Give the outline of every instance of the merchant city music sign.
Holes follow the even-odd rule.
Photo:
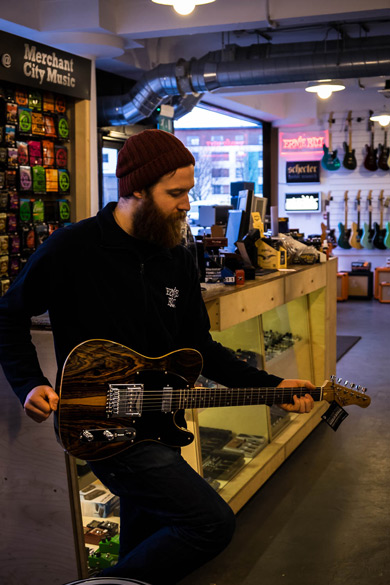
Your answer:
[[[52,91],[82,99],[90,99],[91,61],[87,59],[37,43],[0,31],[0,79],[14,83],[40,88],[44,90]]]

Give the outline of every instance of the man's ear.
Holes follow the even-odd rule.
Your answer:
[[[145,191],[143,190],[141,191],[134,191],[133,194],[137,199],[142,199],[144,197],[145,193]]]

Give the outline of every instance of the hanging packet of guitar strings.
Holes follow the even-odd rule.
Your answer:
[[[15,144],[16,130],[16,126],[14,125],[6,125],[5,128],[5,140],[6,144],[12,146]]]
[[[7,152],[8,167],[9,169],[18,168],[18,151],[16,147],[8,147]]]
[[[18,108],[17,104],[13,103],[7,103],[6,106],[6,118],[7,124],[16,124],[17,120],[18,112]]]
[[[21,198],[19,204],[19,218],[21,223],[29,223],[32,218],[31,201],[32,200],[28,199]]]
[[[7,188],[12,189],[16,189],[16,170],[8,170],[6,171],[5,172],[5,184]]]
[[[335,431],[336,431],[345,418],[350,414],[344,410],[336,401],[332,401],[329,407],[325,413],[320,417]]]
[[[58,138],[62,140],[68,140],[69,138],[69,126],[67,118],[64,116],[59,116],[58,119],[57,131],[58,133]]]
[[[56,169],[46,169],[46,192],[58,192],[59,188],[59,184],[58,175],[59,171]]]
[[[18,141],[16,142],[18,153],[18,161],[19,165],[28,165],[29,158],[28,155],[28,146],[26,142]]]
[[[20,166],[19,169],[19,178],[20,190],[23,191],[30,191],[32,188],[33,181],[32,180],[32,172],[31,167],[27,166]]]
[[[32,131],[32,114],[31,110],[27,108],[19,107],[18,110],[18,127],[19,135],[31,135]]]
[[[0,147],[0,168],[4,169],[7,165],[7,148],[5,147]]]
[[[45,220],[45,210],[44,201],[39,199],[33,202],[33,210],[32,208],[33,221],[35,224],[39,223],[43,223]]]
[[[53,167],[54,165],[55,160],[54,149],[54,144],[52,141],[48,140],[43,140],[42,142],[43,158],[43,166],[46,167]]]
[[[12,211],[18,211],[19,207],[19,198],[18,194],[16,190],[12,190],[8,192],[9,200],[9,210]]]
[[[45,114],[44,117],[45,131],[45,135],[48,137],[55,138],[57,135],[55,122],[54,117],[48,114]]]
[[[67,168],[67,148],[64,146],[55,146],[55,159],[56,167],[59,168]]]
[[[40,112],[42,111],[42,96],[40,92],[36,91],[30,90],[28,97],[28,105],[30,109]]]
[[[42,157],[41,142],[39,141],[32,140],[28,141],[28,149],[30,162],[30,166],[41,165],[42,165]]]
[[[54,113],[55,109],[54,94],[50,92],[45,92],[43,95],[43,111],[45,112]]]
[[[26,91],[20,89],[15,91],[15,102],[16,102],[18,106],[27,107],[28,105],[28,96]]]
[[[32,134],[44,136],[45,134],[44,115],[40,112],[34,112],[33,110],[32,115]]]
[[[8,211],[9,199],[9,192],[7,191],[0,191],[0,212],[6,212]]]
[[[70,180],[68,171],[65,169],[58,169],[58,177],[59,193],[61,194],[65,194],[69,192],[70,184]]]
[[[41,193],[45,193],[46,189],[46,184],[45,177],[46,179],[45,170],[42,166],[36,165],[38,166],[34,166],[32,170],[33,174],[33,192],[37,194]]]

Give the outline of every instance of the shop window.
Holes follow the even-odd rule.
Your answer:
[[[200,200],[205,201],[209,204],[223,204],[230,203],[230,182],[238,180],[255,182],[255,194],[262,194],[263,178],[263,171],[261,162],[263,157],[263,128],[261,122],[257,123],[242,120],[235,117],[214,112],[197,106],[192,111],[175,122],[174,126],[175,134],[191,151],[196,159],[195,174],[195,186],[191,193],[191,198],[193,202]]]

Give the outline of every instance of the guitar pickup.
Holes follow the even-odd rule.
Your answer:
[[[86,429],[84,429],[80,434],[80,441],[83,443],[105,443],[120,442],[127,441],[134,442],[136,435],[136,430],[131,427],[127,428]]]

